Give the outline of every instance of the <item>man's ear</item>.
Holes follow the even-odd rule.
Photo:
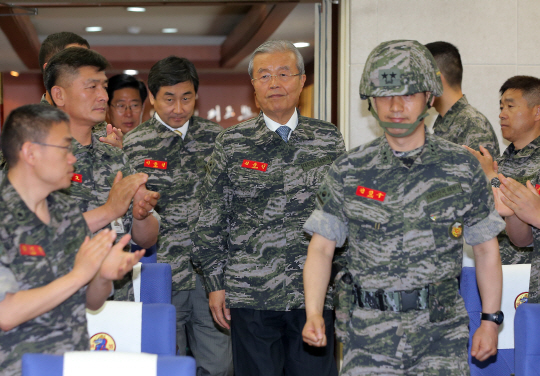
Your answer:
[[[52,86],[50,94],[51,98],[57,107],[63,107],[65,106],[66,98],[66,93],[64,88],[59,86]]]
[[[39,150],[39,145],[33,143],[29,141],[25,141],[27,142],[24,142],[19,153],[19,161],[23,161],[27,164],[32,166],[36,165],[35,164],[39,157],[40,159],[38,148]]]
[[[152,93],[151,92],[147,93],[150,95],[148,96],[151,104],[153,105],[151,106],[154,106],[155,100],[155,99]]]
[[[435,101],[435,97],[434,95],[433,97],[431,92],[426,92],[426,104],[427,104],[429,108],[433,107],[434,99]]]
[[[535,121],[539,121],[540,119],[540,105],[537,105],[536,104],[534,113]]]

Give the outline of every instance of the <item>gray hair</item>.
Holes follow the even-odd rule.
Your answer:
[[[252,80],[253,78],[253,61],[256,55],[265,53],[286,52],[288,51],[293,52],[296,58],[296,65],[298,70],[301,75],[305,74],[304,63],[303,58],[301,54],[292,42],[284,40],[270,40],[272,41],[267,41],[262,44],[251,54],[248,68],[248,72]]]

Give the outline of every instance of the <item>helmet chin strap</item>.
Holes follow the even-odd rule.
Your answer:
[[[371,98],[368,98],[369,110],[373,116],[386,133],[393,137],[399,138],[406,137],[413,133],[419,124],[428,116],[427,112],[431,106],[429,104],[433,98],[433,94],[430,94],[429,100],[427,102],[422,113],[418,116],[417,120],[413,123],[399,123],[385,122],[381,121],[371,102]],[[408,130],[406,132],[397,134],[389,131],[389,128],[406,129]]]

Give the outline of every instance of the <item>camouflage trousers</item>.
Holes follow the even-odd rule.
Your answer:
[[[528,298],[527,303],[540,303],[540,250],[535,249],[535,250],[532,254],[531,266],[530,277]],[[536,249],[536,243],[535,246]]]
[[[464,376],[469,374],[467,346],[469,333],[468,328],[469,318],[462,301],[457,301],[455,315],[443,321],[435,322],[429,322],[429,310],[415,311],[400,313],[367,309],[356,307],[352,310],[350,320],[345,324],[348,333],[344,340],[344,356],[341,376],[373,375],[434,376]]]

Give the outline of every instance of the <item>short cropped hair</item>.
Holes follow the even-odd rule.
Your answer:
[[[450,87],[455,88],[459,88],[461,89],[463,73],[463,67],[460,54],[456,46],[450,43],[441,41],[426,44],[425,46],[432,54],[435,59],[439,69]]]
[[[149,72],[148,81],[148,88],[155,98],[160,88],[164,86],[173,86],[179,83],[190,81],[194,87],[195,93],[197,93],[199,84],[199,78],[196,69],[192,62],[185,58],[181,58],[176,56],[170,56],[159,61],[152,66]]]
[[[74,44],[90,48],[88,41],[82,37],[74,33],[70,32],[60,32],[58,33],[50,34],[43,42],[40,47],[38,59],[40,68],[43,74],[44,70],[43,65],[49,61],[52,56],[61,51],[65,49],[67,45]]]
[[[540,104],[540,79],[532,76],[513,76],[506,81],[501,87],[499,91],[501,96],[508,90],[520,90],[522,93],[522,95],[526,100],[529,108]]]
[[[130,75],[126,74],[118,74],[109,78],[108,83],[107,91],[109,99],[108,100],[108,104],[110,105],[114,95],[115,91],[126,88],[133,88],[139,91],[141,102],[144,103],[148,95],[148,92],[145,84],[141,81]]]
[[[248,72],[252,80],[253,78],[253,62],[256,55],[265,53],[286,52],[293,52],[296,58],[296,65],[298,70],[301,75],[305,74],[304,61],[302,55],[292,42],[284,40],[272,40],[263,43],[251,54],[249,63],[248,68]]]
[[[53,56],[48,63],[44,72],[44,86],[52,99],[51,91],[53,86],[57,85],[62,80],[69,76],[74,76],[78,74],[78,69],[85,66],[94,67],[100,72],[109,67],[108,61],[101,55],[95,51],[89,49],[72,47],[65,49]]]
[[[15,109],[8,115],[0,135],[0,143],[2,152],[9,167],[15,166],[18,161],[19,156],[19,152],[25,142],[42,142],[46,139],[53,124],[57,124],[63,122],[69,123],[69,116],[64,112],[52,106],[40,104],[32,104],[19,107]]]

